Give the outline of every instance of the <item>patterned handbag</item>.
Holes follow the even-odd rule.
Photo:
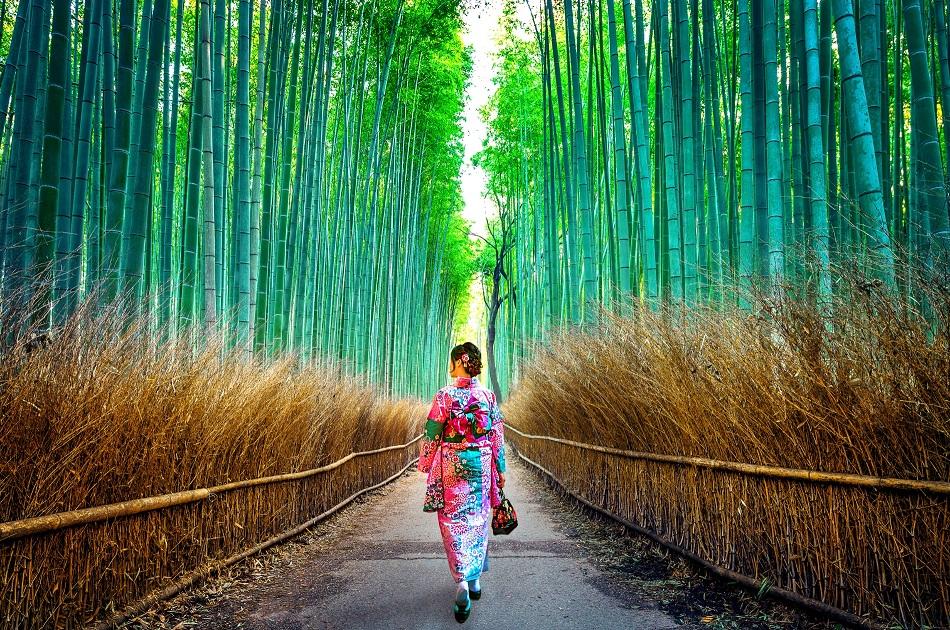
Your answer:
[[[502,492],[502,499],[500,504],[493,509],[492,522],[492,530],[494,535],[504,535],[509,534],[518,526],[517,514],[512,504]]]
[[[426,493],[423,507],[423,511],[428,512],[435,512],[444,508],[444,485],[442,477],[442,460],[441,437],[436,446],[437,450],[434,457],[437,459],[437,463],[439,467],[439,475],[437,479],[427,484],[426,489]]]

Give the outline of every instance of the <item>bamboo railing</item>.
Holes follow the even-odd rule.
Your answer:
[[[843,473],[832,473],[780,467],[756,465],[688,456],[677,456],[631,451],[588,444],[560,438],[525,433],[506,423],[506,428],[527,439],[540,440],[571,446],[582,449],[632,459],[701,467],[734,472],[743,474],[793,480],[898,491],[925,492],[940,495],[950,495],[950,482],[923,480],[912,480],[871,476]]]
[[[506,430],[518,455],[579,502],[650,538],[719,576],[854,627],[946,627],[950,614],[950,555],[944,551],[950,520],[950,482],[900,479],[765,466],[700,458],[629,451],[525,432],[506,422]]]
[[[338,511],[358,497],[397,478],[417,461],[417,457],[406,462],[407,451],[421,439],[421,435],[404,444],[351,453],[335,462],[309,470],[247,480],[60,513],[0,523],[0,560],[4,568],[0,584],[0,628],[22,628],[112,627],[222,569],[300,533]]]
[[[55,531],[64,528],[138,514],[204,500],[229,491],[263,485],[304,479],[334,470],[352,459],[394,450],[402,450],[421,439],[421,434],[408,443],[366,451],[352,453],[328,465],[308,470],[235,482],[209,487],[132,500],[128,501],[8,522],[0,523],[0,542],[31,535]]]

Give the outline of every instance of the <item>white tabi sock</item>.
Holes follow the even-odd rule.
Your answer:
[[[468,584],[468,590],[476,592],[480,591],[479,577],[475,579],[468,581],[467,586]]]

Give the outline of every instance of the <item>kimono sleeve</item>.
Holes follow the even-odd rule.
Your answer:
[[[492,420],[492,427],[489,433],[490,437],[492,452],[496,470],[503,474],[506,470],[504,430],[504,417],[493,395],[491,408]]]
[[[434,397],[424,428],[424,434],[421,441],[420,454],[417,470],[428,473],[432,466],[433,461],[448,414],[449,407],[446,398],[447,394],[440,390]]]

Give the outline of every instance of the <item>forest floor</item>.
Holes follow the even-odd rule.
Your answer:
[[[808,616],[772,600],[762,599],[705,573],[650,541],[558,494],[511,452],[506,493],[518,510],[519,526],[510,536],[492,537],[489,546],[490,569],[482,577],[483,593],[465,626],[497,629],[568,629],[572,628],[810,630],[836,628],[835,624]],[[182,630],[189,628],[286,630],[310,628],[456,628],[450,605],[454,591],[434,516],[420,511],[425,482],[421,473],[410,471],[393,483],[371,494],[299,537],[236,566],[229,571],[129,622],[125,628]]]

